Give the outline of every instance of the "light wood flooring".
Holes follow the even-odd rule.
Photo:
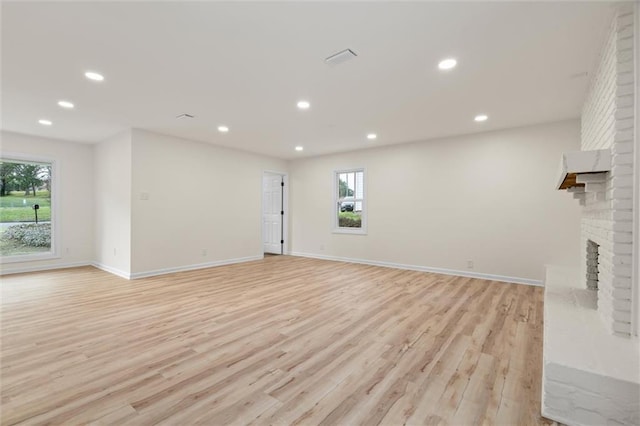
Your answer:
[[[171,425],[282,424],[321,425],[484,424],[523,425],[549,423],[539,415],[542,338],[542,288],[418,272],[275,255],[260,261],[128,281],[90,267],[2,277],[1,327],[1,424],[164,424]]]

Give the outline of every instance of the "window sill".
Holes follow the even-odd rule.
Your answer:
[[[42,253],[26,255],[4,256],[0,256],[0,264],[4,264],[24,262],[39,261],[59,259],[59,256],[52,252],[48,252],[46,253]]]
[[[334,228],[332,232],[332,233],[337,234],[343,234],[362,235],[367,235],[367,233],[365,229],[359,229],[339,228]]]

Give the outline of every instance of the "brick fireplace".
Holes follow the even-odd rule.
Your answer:
[[[632,302],[631,286],[632,262],[632,190],[633,178],[631,166],[624,163],[626,155],[616,153],[615,144],[611,156],[611,172],[577,175],[576,182],[585,186],[577,187],[575,194],[584,195],[580,200],[583,205],[581,223],[582,250],[584,258],[582,265],[585,288],[597,289],[597,309],[607,329],[612,333],[628,336],[631,334]],[[627,166],[630,170],[628,174],[623,174]]]
[[[591,290],[598,290],[598,272],[599,257],[598,253],[599,245],[591,240],[587,240],[586,251],[586,280],[587,288]]]
[[[633,282],[633,248],[634,204],[634,155],[636,112],[636,74],[634,54],[640,50],[634,45],[638,10],[638,5],[630,2],[615,4],[615,13],[606,36],[581,114],[581,150],[563,154],[557,189],[567,190],[582,207],[580,217],[581,237],[578,267],[562,267],[547,265],[545,282],[542,405],[542,416],[570,425],[607,424],[640,425],[640,346],[634,332],[633,299],[638,288],[637,276]]]
[[[585,288],[597,288],[597,309],[607,328],[612,333],[630,337],[632,316],[633,173],[634,113],[634,66],[633,47],[634,13],[632,3],[620,7],[608,34],[598,68],[592,79],[590,89],[583,108],[581,123],[581,152],[566,153],[563,157],[561,179],[557,189],[568,189],[582,206],[581,229],[581,251],[584,257],[581,265]],[[593,265],[587,266],[596,246],[598,255],[597,276],[593,277]]]

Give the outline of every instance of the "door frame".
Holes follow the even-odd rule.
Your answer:
[[[282,238],[284,241],[282,253],[284,255],[289,255],[289,176],[287,172],[272,170],[263,170],[260,182],[260,197],[261,209],[260,220],[261,242],[261,251],[264,256],[264,213],[263,186],[264,178],[267,174],[272,175],[278,175],[282,176],[284,184],[283,193],[283,207],[284,213],[282,223]]]

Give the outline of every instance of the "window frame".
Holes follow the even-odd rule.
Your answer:
[[[1,161],[32,164],[35,163],[50,165],[51,169],[50,179],[51,203],[51,246],[48,252],[28,254],[22,254],[10,256],[0,256],[0,264],[5,264],[56,259],[60,258],[58,247],[59,224],[58,215],[58,194],[59,190],[58,179],[58,165],[56,160],[50,158],[14,153],[4,152],[0,154]]]
[[[332,233],[339,234],[367,235],[367,173],[365,167],[356,167],[352,168],[338,169],[333,171],[332,187],[333,197],[333,202],[331,211],[332,217]],[[360,228],[339,227],[339,211],[338,207],[339,199],[339,184],[340,174],[347,173],[356,173],[361,171],[363,175],[362,183],[363,187],[361,203],[362,203],[361,224]],[[354,195],[354,203],[357,201]]]

